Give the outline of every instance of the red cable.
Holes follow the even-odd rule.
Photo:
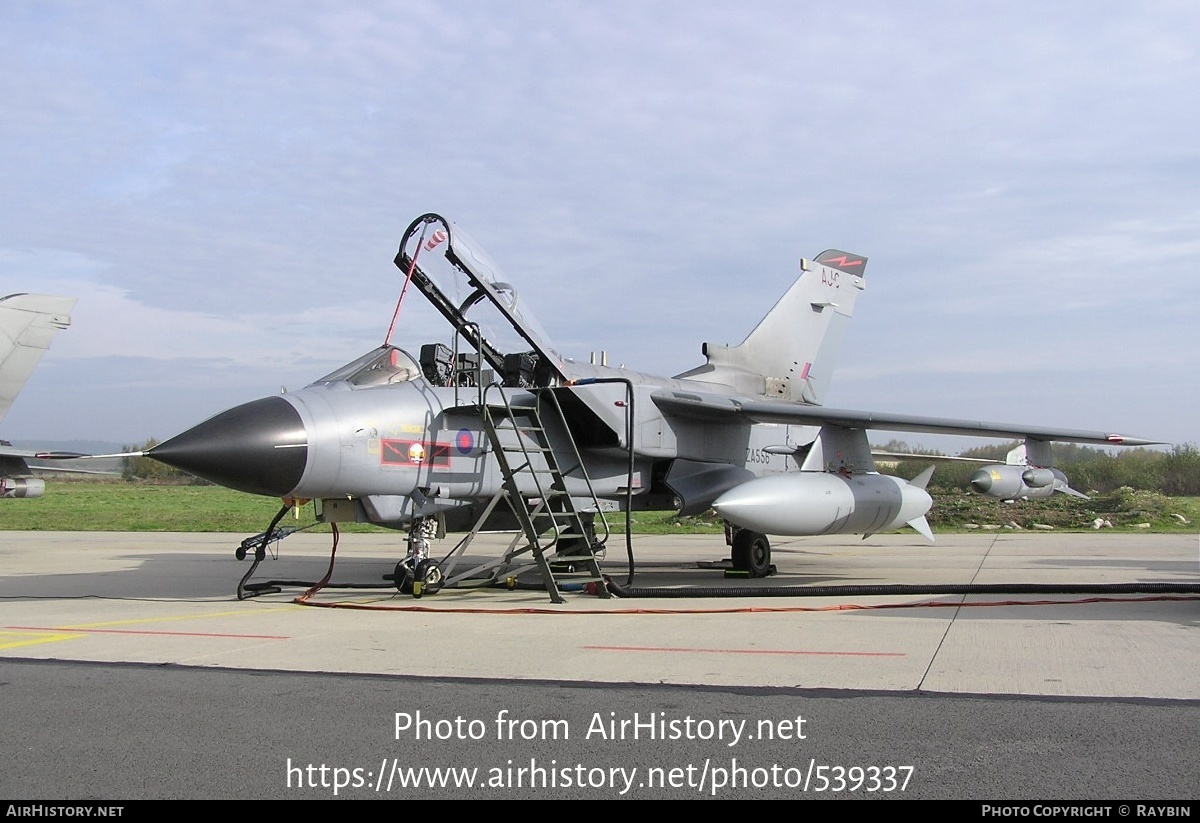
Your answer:
[[[403,301],[413,274],[415,270],[417,260],[424,242],[425,234],[428,223],[423,226],[416,250],[414,254],[402,288],[392,320],[384,342],[385,346],[390,344],[390,340],[393,334],[397,324]]]

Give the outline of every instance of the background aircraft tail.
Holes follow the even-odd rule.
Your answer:
[[[722,346],[705,343],[703,350],[708,364],[676,376],[680,378],[732,386],[736,391],[783,400],[819,404],[827,391],[836,357],[857,297],[864,289],[867,258],[836,250],[826,250],[813,261],[801,259],[798,279],[742,343],[736,346]]]
[[[76,302],[75,298],[25,294],[15,294],[0,298],[0,419],[2,419],[36,367],[56,333],[70,325],[69,313]]]

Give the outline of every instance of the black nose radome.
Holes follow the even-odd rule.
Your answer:
[[[306,464],[308,447],[306,431],[299,413],[289,402],[281,397],[267,397],[229,409],[152,448],[147,454],[152,458],[225,487],[249,493],[280,497],[287,496],[300,483]]]

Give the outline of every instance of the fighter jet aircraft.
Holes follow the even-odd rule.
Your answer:
[[[57,333],[70,325],[69,313],[76,302],[75,298],[27,294],[13,294],[0,299],[0,421],[5,416]],[[46,482],[32,476],[33,470],[25,460],[33,458],[49,459],[79,456],[71,454],[40,452],[15,449],[6,441],[0,441],[0,498],[35,498],[44,495]]]
[[[739,346],[703,345],[705,364],[670,378],[565,358],[555,349],[499,267],[461,228],[435,213],[418,217],[404,233],[395,262],[405,277],[404,289],[419,291],[451,326],[447,338],[407,351],[392,344],[395,318],[383,345],[298,391],[256,400],[219,414],[149,450],[149,456],[224,486],[293,503],[314,499],[321,520],[369,522],[408,531],[408,549],[393,573],[396,586],[419,597],[466,579],[454,573],[462,543],[439,562],[432,556],[432,541],[447,531],[520,530],[505,557],[479,568],[498,582],[520,561],[537,568],[552,599],[560,598],[554,575],[566,563],[600,580],[598,561],[609,533],[608,514],[667,509],[687,515],[713,509],[726,521],[733,571],[754,578],[772,573],[769,535],[871,534],[909,525],[930,540],[928,470],[912,482],[877,472],[866,434],[873,429],[1024,439],[1045,459],[1050,441],[1135,445],[1155,442],[1115,434],[821,407],[835,356],[858,296],[866,289],[866,257],[832,249],[800,263],[797,280]]]

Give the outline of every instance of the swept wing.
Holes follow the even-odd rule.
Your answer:
[[[706,393],[665,389],[651,394],[653,402],[666,413],[706,420],[743,420],[747,422],[837,426],[849,429],[884,430],[1004,438],[1025,438],[1044,441],[1071,442],[1118,446],[1141,446],[1158,444],[1162,442],[1116,433],[903,414],[843,409]]]

